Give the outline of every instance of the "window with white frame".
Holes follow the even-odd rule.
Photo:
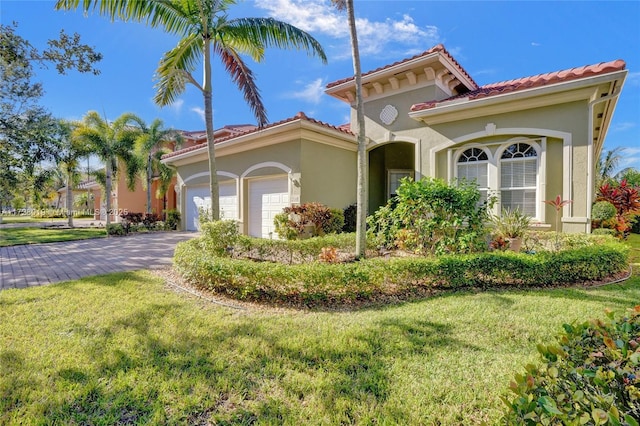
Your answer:
[[[526,214],[532,217],[536,216],[537,171],[538,169],[538,154],[535,148],[531,145],[527,143],[515,143],[508,146],[502,153],[500,159],[500,192],[501,208],[513,210],[517,208]]]
[[[401,180],[406,177],[413,178],[414,174],[414,170],[388,170],[388,187],[389,199],[395,196],[398,188],[401,184]]]
[[[488,182],[488,167],[489,163],[487,153],[483,149],[474,147],[464,150],[457,161],[457,176],[459,180],[465,180],[476,183],[481,194],[481,203],[486,201],[489,187]]]

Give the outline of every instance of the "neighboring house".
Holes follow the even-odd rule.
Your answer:
[[[503,208],[521,208],[542,228],[554,228],[555,210],[542,202],[557,197],[574,200],[562,210],[562,230],[566,232],[589,232],[591,206],[595,197],[595,164],[603,145],[621,89],[627,74],[624,61],[619,60],[479,86],[441,44],[419,55],[374,70],[362,75],[369,162],[368,210],[371,214],[394,194],[402,177],[436,177],[451,181],[460,178],[475,180],[483,194],[497,197],[496,214]],[[243,233],[267,238],[273,230],[272,215],[286,205],[315,201],[340,209],[356,200],[356,148],[354,135],[344,126],[336,127],[308,118],[300,112],[296,117],[273,124],[261,130],[255,129],[216,140],[217,163],[221,182],[221,207],[225,217],[239,219]],[[188,229],[194,229],[197,218],[197,201],[205,203],[208,192],[208,168],[206,144],[200,144],[168,154],[163,161],[178,167],[178,203]],[[327,85],[326,93],[351,105],[353,123],[355,119],[355,81],[350,77]]]
[[[76,203],[76,197],[82,195],[87,194],[87,204],[79,206],[73,205],[69,207],[73,210],[79,210],[89,215],[93,213],[95,196],[100,197],[100,189],[96,182],[92,180],[87,180],[79,183],[76,187],[72,189],[73,198],[73,202]],[[67,187],[65,186],[57,190],[57,198],[55,207],[61,209],[67,210]]]

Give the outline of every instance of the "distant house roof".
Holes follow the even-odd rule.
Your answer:
[[[336,130],[349,135],[353,135],[349,128],[344,126],[335,126],[309,117],[303,112],[298,112],[295,116],[276,122],[267,125],[261,128],[254,126],[246,125],[244,130],[240,127],[233,127],[234,131],[232,134],[215,139],[214,143],[217,144],[255,133],[287,123],[299,120],[302,120],[319,125],[328,129]],[[203,149],[207,146],[206,141],[203,143],[182,149],[163,155],[162,160],[167,159],[190,152]],[[189,132],[192,133],[202,133],[200,132]],[[206,139],[206,132],[204,136]]]
[[[411,112],[426,110],[457,100],[473,100],[534,88],[561,83],[622,70],[624,70],[626,65],[623,60],[618,59],[613,61],[579,67],[521,78],[500,82],[488,84],[466,93],[444,99],[425,102],[416,104],[411,107]]]

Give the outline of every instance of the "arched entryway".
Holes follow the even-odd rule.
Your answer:
[[[368,199],[369,197],[368,213],[372,214],[380,207],[384,205],[393,196],[402,178],[408,176],[415,179],[415,144],[406,142],[394,142],[378,146],[370,150],[368,154],[369,164],[369,186]]]

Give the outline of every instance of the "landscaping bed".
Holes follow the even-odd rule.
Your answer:
[[[180,243],[176,249],[174,260],[177,271],[196,287],[239,300],[307,307],[372,304],[384,301],[408,300],[430,295],[436,292],[468,289],[551,287],[600,283],[619,278],[628,272],[628,247],[605,236],[584,239],[583,244],[556,252],[517,253],[497,251],[472,254],[423,257],[388,253],[388,257],[380,256],[357,261],[350,259],[340,263],[339,251],[328,261],[322,259],[331,243],[340,243],[345,251],[352,236],[332,236],[292,242],[260,240],[237,235],[228,241],[219,235],[211,236],[205,232],[203,237]]]

